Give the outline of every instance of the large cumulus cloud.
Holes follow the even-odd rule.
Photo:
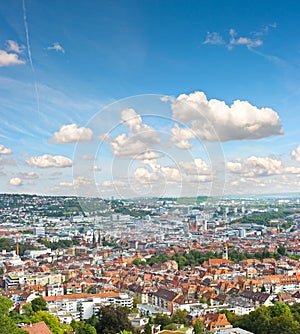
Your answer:
[[[259,108],[246,101],[235,100],[230,106],[223,101],[215,99],[208,100],[205,93],[197,91],[188,95],[181,93],[176,99],[170,98],[172,111],[174,119],[191,125],[192,129],[200,139],[212,142],[221,141],[223,142],[232,140],[255,139],[263,138],[275,135],[279,135],[283,134],[283,130],[279,115],[272,108]]]
[[[54,133],[52,138],[49,139],[49,142],[57,144],[64,144],[80,142],[88,142],[93,140],[93,133],[91,129],[83,127],[79,127],[75,124],[70,124],[61,126],[59,131]]]
[[[72,165],[72,160],[64,156],[58,156],[60,155],[54,156],[49,155],[47,154],[43,154],[45,155],[31,157],[25,161],[27,164],[33,166],[40,168],[53,168],[55,167],[60,168],[71,167]]]
[[[131,108],[127,108],[122,111],[121,115],[121,119],[124,125],[127,126],[130,132],[128,135],[123,133],[111,140],[111,146],[113,155],[123,158],[127,158],[148,159],[156,158],[159,156],[151,151],[160,141],[156,132],[155,129],[143,123],[141,117],[135,110]]]
[[[249,177],[260,177],[276,175],[285,174],[300,174],[300,168],[293,166],[286,166],[281,160],[264,157],[260,157],[252,156],[246,159],[236,159],[235,161],[231,161],[227,163],[227,167],[228,171],[234,174],[238,174]]]

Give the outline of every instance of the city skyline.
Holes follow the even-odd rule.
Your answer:
[[[300,6],[296,1],[266,3],[257,1],[242,4],[235,0],[226,5],[215,1],[207,3],[192,1],[187,4],[181,1],[151,2],[86,2],[74,1],[71,6],[65,1],[54,1],[50,4],[24,0],[0,4],[0,14],[3,20],[0,48],[0,100],[2,130],[0,134],[0,174],[1,192],[110,197],[232,195],[284,193],[299,191],[300,170],[299,109],[298,21]]]

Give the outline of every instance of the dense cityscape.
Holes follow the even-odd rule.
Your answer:
[[[85,329],[98,314],[101,309],[112,305],[127,309],[128,326],[120,329],[137,332],[158,332],[167,333],[171,330],[187,333],[197,332],[196,323],[206,333],[263,333],[239,319],[262,307],[278,307],[279,303],[295,307],[300,300],[300,206],[298,197],[244,198],[225,198],[218,201],[208,197],[122,200],[79,199],[71,197],[1,194],[0,199],[0,249],[2,297],[12,300],[12,318],[25,328],[34,315],[28,316],[28,305],[42,297],[44,309],[37,309],[41,314],[35,318],[53,326],[50,320],[45,320],[44,310],[59,319],[61,333],[67,332],[75,321],[83,325],[81,334],[92,329]],[[92,211],[84,212],[80,206],[83,200]],[[293,333],[297,333],[299,326],[294,320],[284,319],[294,322]],[[108,329],[102,333],[115,332]]]
[[[300,63],[300,2],[295,0],[282,1],[120,0],[9,0],[0,0],[1,35],[0,48],[0,334],[300,334]]]

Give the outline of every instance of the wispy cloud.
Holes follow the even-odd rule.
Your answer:
[[[261,30],[252,32],[251,34],[254,36],[260,36],[267,35],[269,33],[270,29],[274,29],[277,28],[277,23],[274,22],[274,23],[264,25]]]
[[[37,82],[35,78],[35,70],[34,68],[32,59],[30,42],[28,25],[27,18],[26,7],[25,0],[22,1],[23,13],[23,17],[25,32],[26,35],[27,49],[29,60],[32,72],[34,76],[34,84],[36,99],[37,109],[39,116],[40,114],[40,102],[38,86]]]
[[[51,46],[47,47],[47,50],[54,50],[58,52],[65,53],[65,51],[63,47],[57,42],[53,43]]]
[[[23,52],[25,47],[23,46],[25,45],[20,45],[15,41],[11,40],[7,40],[7,51],[9,51],[14,52],[19,54]]]
[[[203,44],[220,45],[225,44],[225,42],[220,34],[216,32],[207,32],[207,35],[205,41],[204,40]]]
[[[272,23],[274,24],[269,24],[264,26],[260,31],[252,32],[244,36],[240,36],[235,29],[231,28],[229,31],[229,35],[227,39],[222,36],[219,32],[208,32],[205,39],[203,43],[205,45],[224,45],[228,50],[232,50],[235,47],[239,46],[243,46],[247,47],[251,51],[254,49],[263,45],[263,37],[268,34],[271,28],[273,29],[277,27],[276,23]]]
[[[34,72],[33,62],[32,61],[31,50],[29,34],[27,19],[26,9],[25,0],[23,0],[22,4],[23,6],[23,18],[25,30],[27,46],[27,50],[30,64],[31,66],[32,72]]]
[[[287,66],[286,62],[278,57],[272,55],[266,54],[258,50],[264,43],[264,39],[269,33],[271,29],[275,29],[277,27],[277,23],[265,24],[261,29],[257,31],[253,31],[245,35],[239,35],[237,31],[233,28],[229,29],[228,36],[223,37],[219,32],[207,32],[205,39],[202,44],[205,45],[212,45],[223,46],[229,50],[232,50],[237,47],[246,47],[250,51],[268,60],[277,65],[286,67]]]
[[[233,29],[230,29],[229,33],[230,37],[229,43],[226,45],[229,50],[233,49],[235,45],[236,46],[245,46],[249,49],[252,49],[260,46],[263,45],[263,40],[258,38],[242,37],[238,37],[238,36],[237,32]]]

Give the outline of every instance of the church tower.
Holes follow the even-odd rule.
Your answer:
[[[222,258],[228,260],[228,246],[225,242],[223,245],[223,249]]]

